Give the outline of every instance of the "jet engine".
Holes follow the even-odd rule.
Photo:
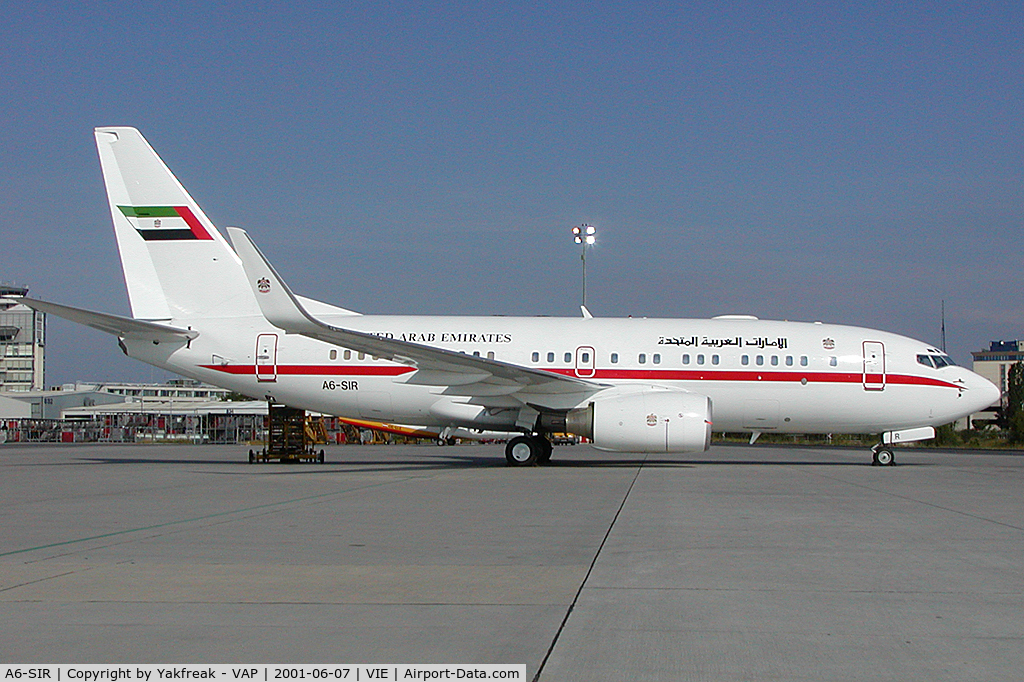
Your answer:
[[[593,396],[586,405],[569,411],[566,417],[566,431],[588,438],[599,449],[623,452],[703,452],[710,447],[712,420],[712,404],[709,397],[681,390],[652,386],[624,386],[605,390]]]

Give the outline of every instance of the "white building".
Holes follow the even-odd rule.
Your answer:
[[[163,384],[115,383],[95,383],[79,382],[68,384],[48,390],[28,390],[0,393],[0,418],[62,419],[66,410],[79,407],[88,408],[109,405],[127,405],[125,409],[144,413],[153,411],[154,406],[175,405],[185,408],[190,405],[224,401],[230,392],[226,389],[187,379],[176,379]]]
[[[164,384],[125,383],[111,382],[96,383],[78,382],[64,385],[61,389],[67,391],[92,390],[122,396],[127,400],[147,402],[202,402],[226,400],[231,391],[189,379],[173,379]]]

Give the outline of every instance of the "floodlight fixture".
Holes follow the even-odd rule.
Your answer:
[[[596,243],[596,227],[588,224],[574,226],[571,230],[575,243],[582,245],[582,251],[581,255],[583,274],[583,307],[586,308],[587,300],[586,254],[588,245],[589,247]]]

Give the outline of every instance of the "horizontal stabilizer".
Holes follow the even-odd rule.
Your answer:
[[[199,336],[198,331],[176,327],[104,313],[96,312],[24,297],[18,300],[31,308],[69,320],[126,339],[134,339],[158,342],[189,341]]]

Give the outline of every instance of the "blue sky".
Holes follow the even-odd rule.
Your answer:
[[[939,343],[939,301],[946,299],[947,349],[962,363],[991,339],[1024,337],[1019,245],[1024,207],[1024,7],[1018,3],[273,3],[4,3],[0,159],[0,280],[24,284],[45,299],[117,313],[128,310],[91,132],[96,125],[137,126],[218,226],[245,226],[297,292],[367,313],[578,315],[581,263],[568,229],[585,221],[599,227],[599,243],[588,258],[590,309],[600,316],[703,317],[726,313],[857,324]],[[121,356],[111,338],[52,319],[46,381],[161,379],[164,375]]]

